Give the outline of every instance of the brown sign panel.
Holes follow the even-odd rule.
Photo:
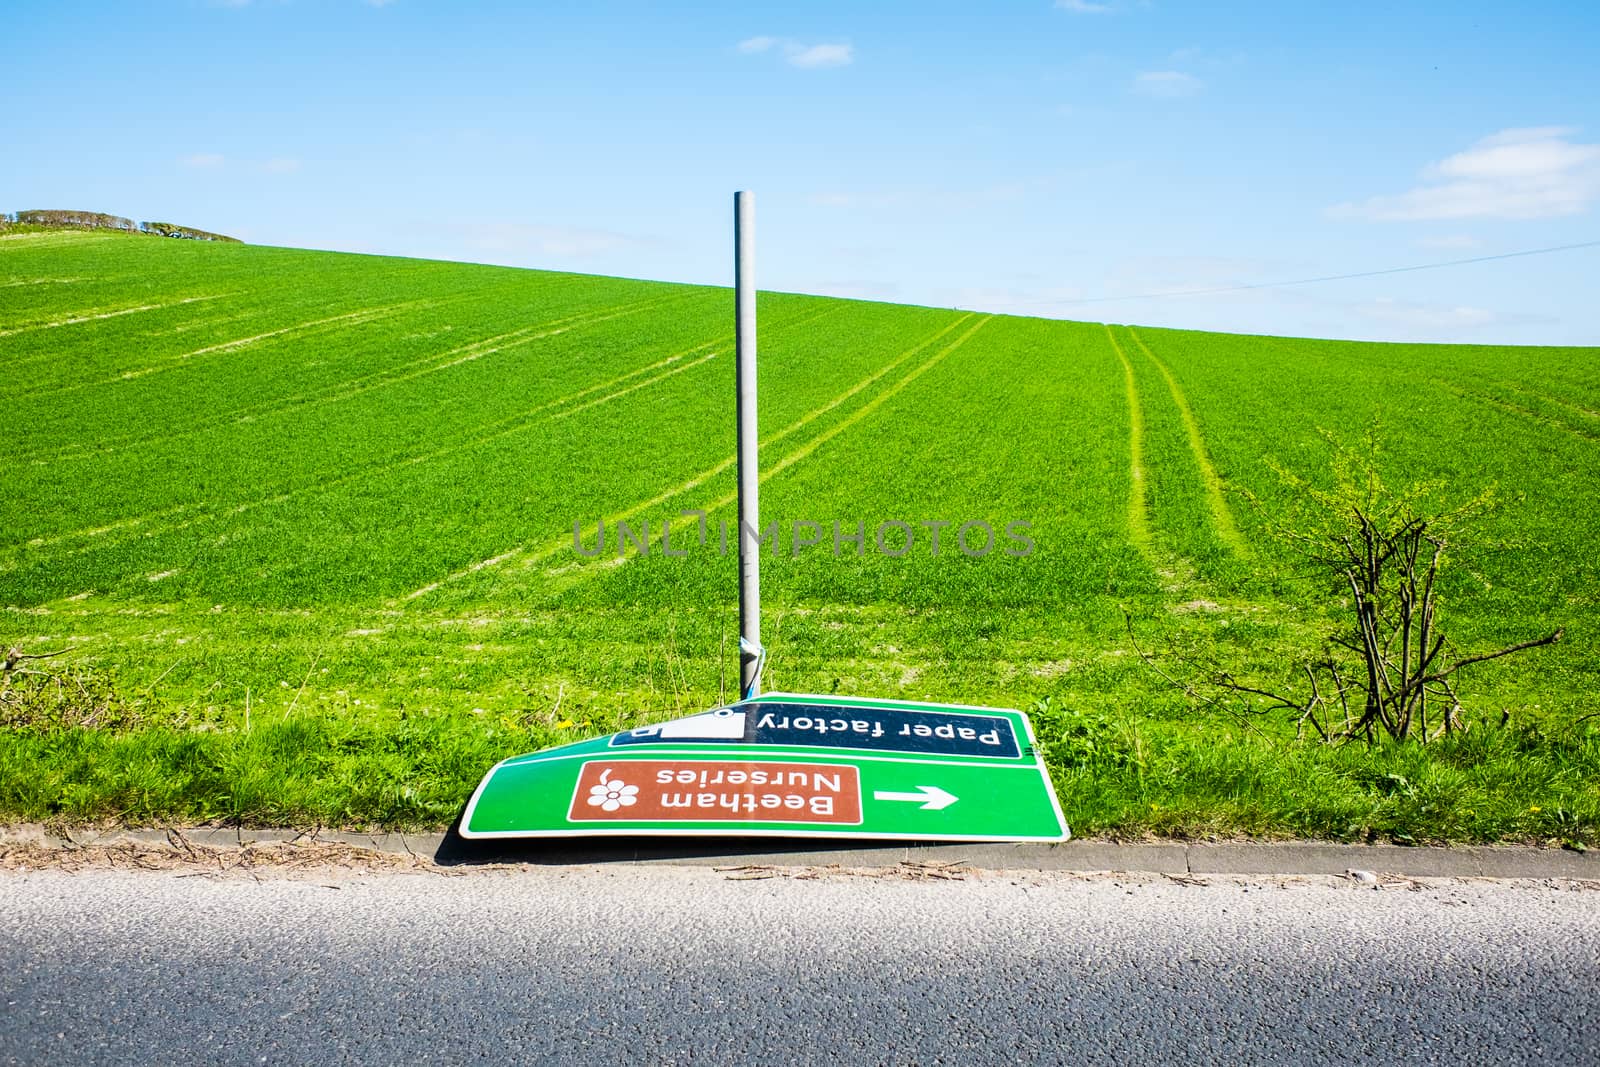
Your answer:
[[[578,777],[567,819],[573,822],[740,822],[759,821],[851,825],[862,822],[862,804],[858,769],[853,765],[756,761],[599,759],[585,762]]]

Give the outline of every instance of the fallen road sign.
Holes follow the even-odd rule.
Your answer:
[[[609,835],[648,836],[752,836],[1011,841],[1061,841],[1070,835],[1025,714],[1017,710],[856,698],[771,693],[680,720],[640,728],[502,761],[489,772],[467,805],[459,831],[467,839]]]

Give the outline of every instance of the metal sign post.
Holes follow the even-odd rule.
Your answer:
[[[760,673],[764,658],[760,635],[759,561],[760,537],[758,493],[759,485],[756,371],[757,342],[754,267],[754,197],[748,190],[735,193],[735,242],[737,437],[740,591],[740,638],[739,647],[741,700],[759,696]]]

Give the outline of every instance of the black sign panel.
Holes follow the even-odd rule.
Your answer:
[[[675,722],[619,733],[609,742],[614,746],[683,744],[742,744],[794,746],[947,755],[1017,758],[1022,755],[1012,721],[1004,716],[897,708],[876,708],[808,703],[764,702],[737,705]]]

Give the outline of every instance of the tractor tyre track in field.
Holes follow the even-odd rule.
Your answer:
[[[66,461],[113,454],[127,449],[189,437],[227,424],[249,422],[346,400],[379,387],[410,380],[429,373],[538,340],[658,306],[661,301],[648,301],[633,305],[617,305],[547,321],[472,342],[379,371],[330,384],[321,390],[274,399],[251,407],[233,409],[207,419],[187,421],[182,429],[120,438],[102,438],[93,449],[21,454],[17,461],[40,463]],[[417,368],[439,359],[449,361],[434,367]],[[450,360],[451,355],[467,357]],[[599,317],[604,312],[616,312]]]
[[[1165,363],[1158,357],[1130,325],[1127,329],[1129,335],[1164,378],[1178,411],[1194,459],[1200,470],[1205,486],[1205,494],[1215,531],[1224,543],[1239,556],[1248,556],[1249,548],[1238,528],[1225,497],[1222,479],[1212,462],[1197,420],[1183,391]]]
[[[1600,432],[1572,424],[1522,406],[1492,394],[1451,384],[1436,378],[1436,383],[1452,394],[1504,412],[1580,439],[1592,441],[1600,440]]]
[[[195,358],[218,353],[230,353],[284,337],[300,337],[338,330],[379,320],[410,309],[432,307],[432,301],[419,300],[387,305],[380,305],[276,329],[251,336],[205,346],[140,369],[122,372],[109,378],[88,382],[86,386],[111,384],[183,367]]]
[[[189,319],[162,329],[160,334],[177,336],[193,330],[218,326],[228,323],[272,316],[279,313],[270,303],[258,303],[244,306],[241,310],[221,314],[213,317]],[[51,349],[17,357],[13,365],[21,366],[58,359],[59,355]],[[299,311],[322,312],[348,307],[350,303],[324,299],[311,304]],[[246,289],[218,295],[223,296],[244,296],[262,300],[279,296],[275,290]],[[114,384],[123,380],[123,371],[113,377],[72,383],[66,388],[81,389],[97,384]],[[58,391],[64,387],[58,385],[16,395],[23,396],[36,395]],[[181,361],[194,352],[165,355],[160,359]],[[449,303],[449,298],[432,301],[437,304]],[[140,377],[148,371],[133,371],[133,376]],[[218,342],[224,346],[236,342]]]
[[[529,343],[649,310],[685,297],[674,296],[581,313],[457,348],[443,354],[420,358],[409,363],[353,381],[359,384],[300,405],[335,403],[374,389],[408,381],[519,347]]]
[[[0,330],[0,338],[41,330],[57,328],[190,304],[239,295],[239,291],[191,297],[164,303],[140,305],[116,309],[90,309],[63,319],[23,324],[15,327]]]
[[[927,371],[931,369],[963,344],[993,317],[987,315],[948,345],[846,417],[769,466],[763,465],[758,477],[759,484],[764,484],[777,474],[812,455],[819,447],[861,421]],[[586,568],[560,568],[545,573],[547,578],[570,575],[564,589],[574,581],[626,563],[630,557],[619,555],[594,567]],[[736,489],[694,509],[708,516],[736,502],[738,494]],[[841,400],[837,398],[823,408],[811,413],[775,436],[773,440],[786,436],[839,404]],[[624,521],[671,496],[664,496],[613,518],[613,522]],[[944,336],[972,316],[968,313],[912,352],[918,351]],[[727,459],[714,470],[719,472],[733,465],[737,456]],[[695,486],[704,483],[705,476],[695,479]],[[848,396],[860,391],[859,383]],[[890,366],[902,364],[906,355]],[[873,378],[883,377],[881,371]]]
[[[617,399],[657,383],[662,380],[694,368],[717,357],[719,353],[713,351],[705,355],[664,372],[654,378],[635,383],[605,396],[599,397],[551,415],[551,419],[563,419]]]
[[[990,321],[993,316],[984,316],[953,341],[888,387],[876,394],[862,406],[803,445],[760,472],[760,480],[764,482],[814,453],[819,447],[858,423],[943,360],[968,340]],[[704,510],[723,507],[737,499],[736,492],[720,498]],[[966,320],[961,318],[954,326]]]
[[[100,438],[94,448],[69,450],[44,450],[19,455],[19,460],[38,463],[67,461],[112,454],[131,448],[176,440],[205,432],[218,426],[252,421],[293,410],[299,410],[327,401],[329,391],[346,389],[354,383],[364,383],[396,369],[389,368],[384,371],[335,382],[318,391],[277,398],[252,406],[231,409],[206,419],[187,419],[182,429],[146,434],[133,434]],[[401,370],[427,360],[442,358],[462,352],[475,345],[484,345],[530,330],[570,321],[571,317],[551,321],[475,342],[402,365]],[[351,396],[364,390],[358,388],[349,392]],[[120,379],[103,379],[102,384]]]
[[[1591,424],[1600,423],[1600,412],[1583,406],[1575,402],[1550,394],[1538,392],[1512,382],[1502,382],[1501,387],[1538,401],[1556,406],[1578,417],[1580,422],[1576,424],[1587,428]]]
[[[369,477],[380,476],[401,468],[426,462],[504,437],[529,428],[537,422],[531,417],[613,383],[604,383],[517,414],[499,422],[518,420],[516,425],[496,429],[486,434],[476,431],[466,439],[450,445],[396,459],[387,459],[335,478],[296,488],[281,488],[263,496],[231,503],[227,507],[210,510],[165,527],[150,528],[148,524],[201,509],[203,504],[184,504],[141,515],[129,516],[108,523],[29,541],[23,547],[36,550],[76,539],[99,538],[119,530],[143,527],[138,536],[154,537],[177,532],[200,523],[243,513],[256,508],[285,502],[298,496],[327,492]],[[58,558],[67,558],[102,547],[109,542],[98,542],[63,552]],[[654,384],[683,369],[701,363],[703,359],[637,384],[634,389]],[[653,365],[672,362],[683,357],[681,353]],[[622,377],[631,377],[643,371],[636,371]]]
[[[514,546],[503,552],[451,572],[436,581],[423,586],[390,602],[389,607],[402,606],[471,575],[527,555],[526,566],[535,566],[559,552],[570,543],[563,535],[534,551],[526,544]],[[968,313],[954,320],[818,409],[813,410],[779,431],[762,439],[760,445],[765,447],[791,435],[846,401],[949,333],[973,315]],[[710,479],[730,469],[738,461],[735,454],[651,498],[604,517],[602,521],[612,523],[627,521],[640,514],[697,488]]]
[[[1129,418],[1130,492],[1127,508],[1127,522],[1130,540],[1147,558],[1151,555],[1153,545],[1150,524],[1150,507],[1146,482],[1146,469],[1143,451],[1144,420],[1133,367],[1110,327],[1106,325],[1105,330],[1108,341],[1123,367]]]
[[[14,547],[35,551],[72,540],[96,539],[94,544],[78,546],[54,557],[63,560],[116,543],[99,539],[110,533],[142,527],[135,536],[156,537],[176,533],[208,521],[232,517],[258,508],[284,503],[298,497],[319,495],[353,483],[387,475],[402,468],[422,464],[531,429],[544,420],[559,418],[656,384],[715,358],[716,353],[673,366],[698,351],[730,342],[733,334],[727,334],[481,427],[477,427],[450,444],[397,458],[387,458],[332,479],[296,487],[280,487],[263,495],[194,514],[170,525],[154,528],[149,524],[198,511],[204,504],[180,505],[44,538],[36,538]],[[662,367],[671,368],[613,394],[543,418],[537,417]],[[778,324],[774,329],[781,330],[800,326],[831,313],[826,309]],[[0,563],[0,573],[16,569],[16,558]]]
[[[193,358],[220,353],[231,353],[267,341],[274,341],[284,337],[302,337],[331,332],[380,320],[412,307],[431,306],[433,302],[419,300],[390,305],[380,305],[326,318],[308,321],[240,339],[211,345],[172,357],[163,362],[134,370],[124,371],[110,377],[66,384],[17,394],[17,399],[39,399],[59,396],[100,386],[113,385],[188,366]]]
[[[254,335],[216,343],[183,353],[166,356],[150,366],[119,372],[109,377],[25,391],[14,395],[19,399],[41,398],[101,386],[113,386],[153,374],[187,366],[196,357],[235,350],[286,337],[296,338],[337,331],[352,326],[361,325],[415,308],[434,309],[481,298],[482,294],[469,293],[362,308],[341,314],[305,321]],[[271,307],[256,306],[232,315],[191,321],[172,327],[173,333],[273,314]],[[261,297],[269,294],[263,291],[240,290],[218,296],[251,295]],[[321,304],[320,311],[342,306],[334,302]],[[36,358],[50,358],[47,354]]]
[[[68,284],[84,282],[90,280],[85,277],[68,277],[64,278],[23,278],[10,280],[0,284],[0,288],[53,284]],[[122,279],[95,279],[99,281],[120,280]]]
[[[81,528],[46,537],[37,537],[7,546],[6,551],[13,554],[20,550],[35,551],[61,544],[70,540],[85,540],[99,538],[122,529],[127,529],[170,516],[180,515],[192,509],[197,505],[180,504],[148,513],[116,519],[95,526]],[[16,569],[19,561],[14,557],[0,562],[0,574]],[[63,552],[59,558],[69,558],[99,544]]]
[[[258,306],[214,318],[197,319],[178,324],[170,328],[169,332],[174,335],[180,335],[198,329],[213,327],[259,318],[272,313],[272,309],[264,306]]]

